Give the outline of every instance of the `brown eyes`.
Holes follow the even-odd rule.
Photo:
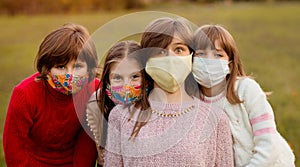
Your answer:
[[[74,67],[74,69],[80,69],[84,67],[84,65],[79,63],[80,64],[75,64]],[[60,69],[62,70],[66,68],[66,65],[56,65],[55,68]]]
[[[189,54],[189,50],[187,46],[180,46],[176,47],[168,49],[157,49],[154,53],[154,57],[162,57],[167,56],[171,54],[177,54],[175,55],[180,56],[184,55]]]
[[[112,79],[111,77],[112,81],[113,82],[120,82],[124,80],[124,76],[117,74],[113,74]],[[136,81],[140,79],[141,78],[141,74],[139,73],[135,73],[137,74],[134,74],[130,76],[129,77],[131,81]]]

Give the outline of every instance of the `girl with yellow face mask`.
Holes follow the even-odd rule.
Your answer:
[[[228,119],[224,113],[198,100],[195,93],[200,92],[192,85],[197,85],[191,74],[193,52],[191,48],[192,32],[187,21],[182,18],[173,19],[171,18],[159,18],[148,25],[142,35],[141,44],[142,49],[140,54],[137,56],[148,77],[148,97],[140,100],[137,104],[144,102],[144,105],[131,105],[126,108],[118,106],[114,107],[110,113],[108,125],[108,131],[104,164],[108,166],[214,166],[233,166],[233,156],[231,136]]]

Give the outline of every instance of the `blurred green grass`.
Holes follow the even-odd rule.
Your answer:
[[[272,91],[273,93],[269,98],[270,102],[273,107],[279,132],[286,138],[293,149],[297,158],[300,157],[300,90],[300,66],[298,65],[300,61],[300,36],[298,32],[300,29],[300,3],[238,3],[230,5],[218,4],[212,4],[208,5],[184,3],[183,4],[171,3],[157,4],[150,6],[143,10],[163,11],[173,13],[184,17],[198,25],[210,23],[223,25],[230,31],[236,40],[247,73],[252,75],[261,85],[265,91]],[[26,77],[35,71],[34,66],[34,59],[41,41],[50,31],[65,23],[70,22],[78,23],[87,27],[92,34],[97,28],[115,18],[128,13],[136,12],[142,10],[134,10],[130,11],[103,12],[65,15],[58,14],[30,16],[18,15],[13,17],[5,16],[0,16],[0,123],[1,142],[0,151],[0,166],[6,166],[4,160],[2,146],[2,140],[3,126],[9,100],[13,87]],[[300,166],[300,161],[296,160],[296,166]]]

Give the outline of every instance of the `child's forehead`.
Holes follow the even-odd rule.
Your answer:
[[[79,59],[79,58],[73,61],[76,63],[85,63],[87,62],[83,59]]]
[[[141,70],[140,65],[137,60],[136,60],[132,58],[125,58],[120,60],[119,60],[112,64],[111,67],[110,71],[113,73],[120,73],[133,72]]]
[[[174,36],[170,44],[168,45],[173,44],[180,44],[187,45],[183,39],[182,39],[178,36]]]
[[[217,47],[215,46],[221,43],[217,42],[219,40],[212,38],[206,37],[204,38],[200,38],[195,49],[203,49],[201,50],[210,49],[214,49]]]
[[[85,60],[79,59],[72,59],[68,61],[66,60],[57,62],[55,65],[65,65],[72,64],[76,64],[81,63],[79,64],[84,64],[87,62]]]

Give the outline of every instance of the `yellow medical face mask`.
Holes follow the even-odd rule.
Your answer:
[[[148,74],[150,75],[157,85],[158,85],[163,89],[168,92],[173,93],[177,91],[182,85],[187,77],[191,71],[192,67],[192,54],[191,54],[187,56],[175,56],[155,57],[151,58],[147,61],[145,69]]]

